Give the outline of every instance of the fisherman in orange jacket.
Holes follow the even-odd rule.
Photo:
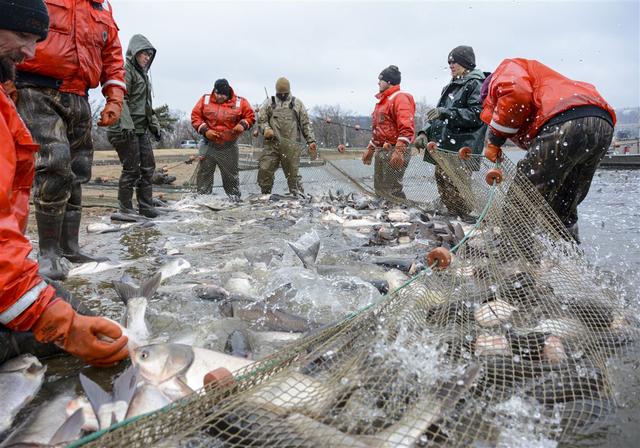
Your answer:
[[[400,89],[401,74],[397,66],[391,65],[383,70],[378,77],[379,93],[375,96],[378,100],[372,115],[372,137],[362,159],[364,164],[370,165],[375,154],[374,179],[374,186],[376,194],[380,196],[389,196],[402,199],[406,198],[402,185],[403,177],[411,156],[410,145],[414,139],[415,129],[414,119],[415,111],[415,102],[412,95]]]
[[[100,317],[85,316],[77,313],[69,302],[60,297],[60,293],[38,275],[38,264],[27,256],[33,248],[24,234],[27,224],[29,195],[35,171],[34,154],[38,149],[29,131],[20,117],[9,94],[15,72],[15,64],[26,58],[33,57],[37,42],[43,41],[47,36],[49,21],[47,9],[42,0],[0,0],[0,91],[0,209],[0,363],[27,350],[38,355],[38,344],[28,340],[34,338],[41,345],[52,342],[69,353],[97,366],[105,366],[114,364],[127,356],[127,338],[116,323]]]
[[[569,79],[537,61],[518,58],[504,60],[483,83],[481,97],[483,104],[481,119],[489,125],[484,155],[494,162],[502,156],[501,146],[509,139],[528,152],[518,164],[519,170],[531,181],[557,214],[575,240],[579,242],[577,207],[587,195],[596,168],[610,146],[616,119],[615,112],[591,84]]]
[[[50,31],[47,39],[37,45],[35,58],[18,65],[16,85],[18,89],[18,110],[41,148],[37,157],[34,190],[34,201],[40,248],[39,259],[41,274],[52,279],[65,279],[69,265],[61,256],[73,262],[103,261],[80,251],[78,238],[81,216],[81,185],[90,180],[93,154],[93,145],[91,136],[92,118],[87,92],[100,84],[107,103],[100,115],[99,126],[111,126],[119,117],[126,88],[123,56],[117,28],[108,0],[46,0],[50,18]]]
[[[246,99],[236,95],[226,79],[222,78],[215,81],[212,93],[203,95],[192,110],[191,119],[193,128],[207,140],[201,146],[202,153],[197,178],[197,188],[199,194],[208,194],[212,193],[214,171],[217,165],[220,169],[223,185],[225,192],[232,200],[240,200],[239,179],[239,150],[237,141],[242,133],[252,127],[255,122],[255,114],[252,107]]]

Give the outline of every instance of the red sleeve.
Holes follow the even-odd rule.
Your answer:
[[[14,137],[5,118],[5,113],[13,113],[7,106],[7,100],[2,89],[0,103],[0,165],[2,169],[0,173],[0,318],[6,327],[19,331],[28,331],[39,317],[42,311],[54,296],[55,290],[50,286],[43,285],[43,280],[38,275],[38,264],[27,256],[32,250],[31,242],[22,233],[20,222],[14,211],[14,202],[12,198],[17,166],[17,157]],[[9,321],[5,321],[11,313],[14,306],[18,306],[21,299],[28,305],[19,315]],[[32,290],[33,298],[29,298]]]
[[[199,133],[201,127],[205,122],[203,114],[204,97],[203,95],[193,108],[191,115],[191,122],[194,129]]]
[[[120,88],[126,93],[127,89],[125,81],[125,73],[122,47],[118,35],[118,28],[111,12],[110,16],[113,26],[109,26],[109,35],[106,44],[102,50],[102,64],[101,83],[103,91],[106,86],[116,86]]]
[[[512,137],[517,134],[531,114],[533,107],[533,90],[528,72],[521,66],[514,62],[509,62],[497,76],[492,78],[489,94],[493,108],[489,125],[495,134],[504,137]]]
[[[255,123],[256,119],[255,118],[255,113],[253,109],[249,103],[245,98],[242,98],[241,103],[242,114],[242,118],[247,124],[247,129],[252,127]]]
[[[411,95],[402,93],[398,95],[394,102],[394,112],[396,120],[396,124],[398,135],[398,139],[405,141],[408,146],[414,140],[415,126],[414,120],[415,114],[415,103]]]

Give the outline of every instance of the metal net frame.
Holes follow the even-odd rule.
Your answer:
[[[237,372],[232,381],[213,383],[190,396],[155,413],[126,421],[80,442],[89,446],[182,446],[186,447],[247,446],[305,447],[326,446],[364,447],[409,446],[516,446],[518,438],[569,443],[605,425],[616,409],[615,388],[610,375],[610,359],[622,356],[638,338],[638,326],[624,297],[602,283],[547,202],[508,158],[496,164],[476,155],[464,161],[457,153],[432,149],[430,155],[458,194],[444,202],[433,181],[434,167],[414,157],[402,179],[405,197],[383,195],[397,206],[417,207],[430,216],[450,213],[455,206],[474,219],[462,236],[440,231],[427,260],[428,267],[376,302],[318,333],[312,334]],[[319,172],[319,183],[342,176],[341,193],[373,191],[370,177],[350,173],[354,161],[327,160]]]

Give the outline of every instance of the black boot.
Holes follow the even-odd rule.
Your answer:
[[[79,231],[81,219],[81,209],[74,209],[72,205],[67,205],[67,209],[64,215],[64,220],[62,225],[61,246],[64,257],[73,262],[77,263],[96,262],[107,261],[109,258],[101,257],[94,257],[81,251],[79,245]]]
[[[51,214],[36,210],[35,215],[37,224],[39,240],[39,252],[38,259],[40,275],[52,280],[66,280],[69,269],[69,264],[67,260],[62,257],[62,251],[60,247],[60,242],[64,217],[64,213]]]
[[[132,201],[133,193],[133,188],[139,177],[139,173],[137,172],[123,170],[119,180],[118,199],[120,212],[126,214],[134,214],[136,213],[133,207]]]
[[[151,186],[145,186],[141,187],[139,186],[136,191],[136,193],[139,209],[139,213],[144,216],[150,218],[155,218],[159,216],[159,213],[155,209],[153,205],[152,188]]]

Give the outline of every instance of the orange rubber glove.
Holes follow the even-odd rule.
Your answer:
[[[502,160],[502,151],[500,147],[494,144],[490,143],[484,148],[483,154],[487,159],[495,163]]]
[[[273,130],[269,128],[264,131],[264,138],[267,139],[272,139],[275,135]]]
[[[93,366],[102,367],[113,365],[125,358],[129,355],[127,347],[128,338],[122,334],[122,330],[116,323],[101,317],[93,317],[80,315],[73,310],[70,304],[61,299],[55,299],[43,312],[31,329],[37,341],[44,343],[53,342],[64,350]]]
[[[10,80],[6,80],[3,84],[5,90],[7,94],[15,104],[17,104],[18,98],[18,92],[15,85],[14,81]]]
[[[221,135],[219,132],[209,129],[205,132],[205,136],[208,140],[213,141],[214,139],[218,139],[222,136]]]
[[[243,124],[238,123],[240,124],[235,125],[233,129],[232,129],[234,133],[241,134],[245,130],[244,126],[241,125]]]
[[[404,155],[407,149],[407,145],[403,140],[398,140],[396,143],[395,149],[389,161],[389,165],[393,168],[397,170],[401,169],[404,164]]]
[[[367,147],[367,151],[363,154],[362,159],[363,163],[366,165],[370,165],[372,162],[373,157],[375,153],[375,145],[371,142],[370,141]]]
[[[115,86],[109,85],[102,91],[107,101],[104,108],[100,114],[100,119],[97,124],[99,126],[113,126],[118,120],[121,113],[125,93],[123,89]]]

